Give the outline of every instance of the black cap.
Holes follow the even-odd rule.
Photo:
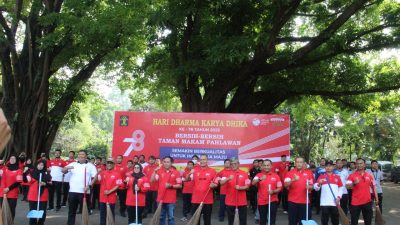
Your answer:
[[[330,165],[334,165],[333,161],[331,160],[330,160],[326,162],[326,166]]]

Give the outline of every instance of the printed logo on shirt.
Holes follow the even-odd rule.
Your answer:
[[[276,178],[272,177],[271,180],[272,181],[276,181]]]

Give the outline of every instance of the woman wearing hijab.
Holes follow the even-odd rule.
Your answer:
[[[128,215],[128,224],[132,224],[136,222],[136,216],[138,220],[138,224],[142,224],[142,213],[144,209],[145,205],[145,194],[150,187],[149,179],[144,175],[142,166],[139,162],[134,165],[134,170],[132,174],[126,178],[127,188],[128,186],[126,202]],[[138,215],[136,215],[136,190],[138,194],[137,199],[138,197]]]
[[[43,225],[45,221],[46,217],[46,210],[48,198],[49,197],[48,190],[48,186],[51,182],[51,177],[47,170],[46,165],[46,161],[40,159],[36,164],[36,166],[29,175],[24,172],[23,178],[24,182],[28,183],[30,186],[27,198],[29,202],[29,206],[30,210],[37,210],[38,198],[40,194],[40,199],[39,210],[44,212],[42,219],[30,219],[29,222],[30,225]],[[39,194],[38,191],[39,185],[42,186]],[[41,183],[40,180],[40,174],[41,176]]]
[[[14,220],[15,214],[15,209],[17,204],[17,200],[19,192],[19,186],[22,181],[22,172],[19,166],[19,164],[16,156],[12,155],[9,160],[9,163],[4,167],[0,170],[1,182],[0,190],[3,190],[3,193],[1,193],[0,192],[1,196],[0,200],[2,204],[3,198],[3,194],[6,194],[12,215],[13,220]]]
[[[23,170],[23,176],[29,175],[28,174],[32,171],[34,167],[33,166],[32,161],[29,157],[24,164],[25,164]],[[23,197],[22,201],[28,201],[27,198],[28,193],[29,189],[29,185],[31,185],[27,182],[23,181],[21,184]]]

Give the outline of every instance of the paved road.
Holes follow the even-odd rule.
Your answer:
[[[388,183],[383,186],[384,191],[383,204],[384,217],[386,221],[386,225],[400,225],[400,185],[398,184]],[[65,225],[67,220],[67,216],[68,208],[62,208],[60,212],[48,212],[47,219],[45,224],[56,225]],[[16,216],[15,225],[20,225],[27,224],[26,213],[28,212],[28,208],[27,203],[19,201],[17,207],[17,214]],[[178,206],[175,212],[175,219],[176,225],[186,225],[186,223],[180,221],[182,208],[181,201],[178,201]],[[282,210],[278,209],[277,225],[284,225],[288,224],[287,215],[283,214]],[[227,225],[227,220],[224,222],[219,222],[217,218],[217,212],[218,206],[214,204],[213,212],[212,225]],[[95,209],[93,213],[90,217],[91,225],[99,225],[99,211]],[[116,224],[121,225],[128,224],[127,219],[122,217],[117,214],[116,219]],[[248,217],[248,225],[254,224],[254,216],[249,210]],[[77,215],[76,225],[80,225],[81,216]],[[142,221],[144,225],[148,224],[150,218],[147,218]],[[313,219],[320,223],[320,216],[314,216]],[[364,224],[361,219],[358,224]]]

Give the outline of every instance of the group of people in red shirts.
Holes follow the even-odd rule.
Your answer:
[[[101,160],[96,160],[94,165],[88,161],[86,151],[80,151],[77,160],[74,152],[70,152],[68,160],[61,160],[61,150],[56,150],[54,159],[47,160],[43,157],[32,166],[18,161],[21,157],[11,156],[7,163],[1,162],[2,166],[0,169],[1,187],[9,202],[13,217],[15,216],[15,209],[19,192],[19,185],[23,183],[30,187],[26,197],[31,209],[36,209],[38,198],[40,202],[40,209],[45,211],[54,209],[54,195],[56,195],[56,212],[66,205],[67,197],[69,202],[68,225],[74,224],[78,206],[82,204],[84,194],[92,196],[88,204],[94,208],[98,198],[100,214],[100,225],[106,225],[106,210],[109,205],[114,216],[115,206],[118,199],[120,214],[124,217],[128,214],[128,224],[142,223],[142,219],[153,213],[158,204],[162,202],[160,224],[174,225],[175,210],[178,190],[182,188],[183,210],[182,222],[188,220],[189,215],[194,213],[203,202],[202,217],[204,225],[210,225],[213,206],[215,189],[219,188],[219,220],[224,221],[226,213],[229,225],[233,224],[236,209],[239,215],[240,225],[247,225],[248,188],[256,187],[257,223],[267,225],[269,215],[270,225],[275,225],[278,206],[281,201],[284,209],[288,214],[289,225],[296,225],[306,218],[307,199],[312,199],[311,193],[319,193],[322,215],[321,224],[326,225],[330,219],[333,225],[339,225],[337,206],[341,205],[345,209],[343,198],[348,194],[344,190],[351,191],[350,209],[352,225],[356,225],[361,212],[363,213],[365,225],[371,224],[372,216],[372,201],[379,204],[375,177],[365,171],[365,161],[357,158],[356,169],[351,172],[343,173],[339,162],[324,162],[314,173],[307,165],[303,157],[297,157],[292,169],[285,155],[281,156],[281,162],[275,163],[268,159],[257,161],[258,167],[247,172],[240,169],[239,159],[226,159],[222,170],[218,172],[208,165],[208,155],[194,156],[182,173],[174,168],[174,158],[167,156],[157,163],[155,157],[150,156],[148,162],[144,163],[144,159],[129,160],[124,164],[123,156],[119,155],[116,159],[108,158],[104,164]],[[46,216],[39,220],[30,220],[30,224],[44,224]],[[308,210],[308,218],[312,219],[311,210]],[[42,187],[38,194],[38,184]],[[65,196],[60,196],[63,190]]]

